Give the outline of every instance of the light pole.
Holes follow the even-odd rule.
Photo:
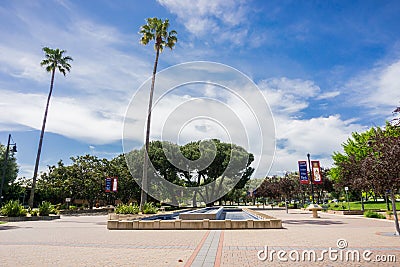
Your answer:
[[[311,189],[312,199],[312,204],[315,204],[314,197],[314,193],[313,180],[313,176],[310,160],[310,154],[308,153],[307,155],[309,168],[310,172]]]
[[[10,144],[11,136],[11,134],[9,134],[6,150],[4,158],[3,166],[2,181],[1,179],[0,190],[0,206],[2,205],[3,195],[2,195],[5,178],[6,170],[7,163],[10,149],[10,145],[12,145],[12,152],[17,152],[16,143],[12,144]]]

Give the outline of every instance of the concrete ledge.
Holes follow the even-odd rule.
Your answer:
[[[117,220],[108,220],[107,224],[107,228],[110,230],[118,230],[119,228],[118,229],[119,221]]]
[[[133,221],[122,220],[124,221],[119,221],[118,224],[118,228],[121,229],[132,229],[133,227]]]
[[[136,215],[127,215],[109,214],[108,219],[107,228],[110,230],[180,230],[178,229],[187,230],[218,229],[278,229],[282,228],[282,224],[281,220],[270,216],[263,213],[244,208],[242,209],[244,211],[258,218],[259,219],[239,220],[212,220],[208,219],[190,220],[181,219],[171,220],[142,220]]]
[[[278,229],[282,228],[282,223],[280,219],[271,219],[270,222],[270,227],[268,228],[274,229]]]
[[[60,215],[50,215],[48,216],[33,216],[27,217],[29,216],[14,217],[10,217],[0,216],[0,221],[9,222],[13,222],[32,221],[44,221],[42,220],[48,221],[58,219],[60,219]]]
[[[175,229],[175,220],[167,220],[165,221],[160,221],[159,229]]]
[[[348,215],[363,215],[364,213],[363,211],[359,210],[349,210],[351,211],[347,210],[328,210],[327,212],[331,214]]]
[[[226,221],[224,220],[210,220],[209,223],[209,228],[207,229],[226,229]]]
[[[179,215],[179,219],[186,220],[197,220],[206,219],[215,220],[219,219],[223,211],[223,207],[216,208],[212,208],[208,207],[210,208],[205,208],[198,210],[193,210],[185,212],[180,213]],[[208,212],[200,212],[198,211],[203,211],[201,210],[211,210]]]
[[[203,220],[181,220],[180,227],[180,229],[202,229],[203,227]]]
[[[242,208],[242,210],[246,212],[256,216],[263,219],[275,219],[275,218],[264,213],[249,209],[250,208]]]
[[[154,223],[156,221],[151,221],[142,220],[138,221],[139,225],[138,223],[138,229],[156,229]]]

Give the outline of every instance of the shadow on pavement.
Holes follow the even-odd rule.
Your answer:
[[[323,225],[330,225],[341,224],[345,224],[345,223],[341,221],[323,220],[283,220],[282,223],[298,225],[305,224]]]

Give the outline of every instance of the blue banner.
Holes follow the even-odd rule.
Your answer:
[[[302,184],[308,184],[309,182],[308,174],[307,169],[307,162],[305,161],[298,161],[299,168],[300,182]]]
[[[112,188],[112,178],[109,178],[109,177],[105,179],[105,192],[110,192]]]

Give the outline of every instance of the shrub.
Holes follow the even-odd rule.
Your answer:
[[[41,202],[43,203],[39,205],[39,215],[42,216],[48,216],[50,213],[50,209],[51,211],[52,206],[50,202],[44,201],[45,202]]]
[[[143,204],[143,214],[156,214],[158,212],[158,208],[151,202],[150,202]]]
[[[12,217],[26,216],[27,212],[23,207],[24,206],[20,205],[18,201],[15,201],[11,200],[2,207],[0,213],[5,216]]]
[[[280,202],[278,205],[278,207],[285,207],[285,203],[284,202]]]
[[[115,213],[120,214],[138,214],[139,212],[139,207],[135,204],[136,205],[129,204],[131,205],[119,204],[115,209]]]
[[[31,209],[29,213],[32,215],[30,216],[38,216],[39,214],[39,210],[37,209],[32,209],[32,211]]]
[[[365,217],[372,218],[385,219],[387,218],[383,215],[379,213],[369,210],[367,211],[365,211],[364,214]]]
[[[77,206],[71,205],[69,207],[70,210],[77,210],[78,209]]]

